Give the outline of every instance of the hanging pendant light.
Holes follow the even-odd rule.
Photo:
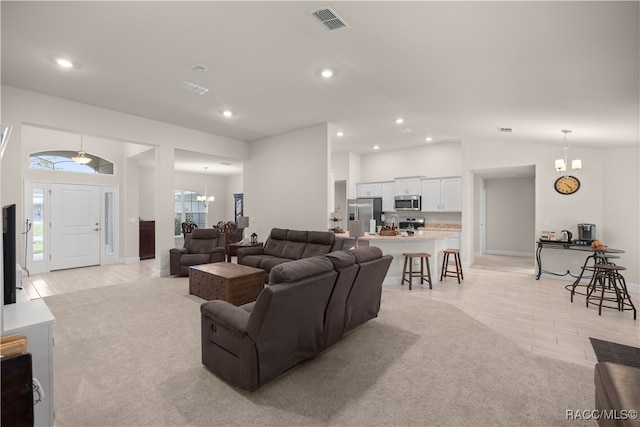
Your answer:
[[[213,202],[216,198],[213,196],[208,196],[207,189],[207,183],[205,179],[205,188],[204,195],[201,195],[197,196],[197,201],[202,202],[203,202],[203,207],[208,208],[209,203]],[[205,175],[207,173],[208,167],[204,167],[205,171]]]
[[[81,134],[81,149],[78,153],[77,156],[75,156],[71,158],[74,162],[78,164],[85,165],[91,162],[91,158],[85,156],[85,152],[83,150],[83,137]]]
[[[566,173],[568,164],[567,154],[570,147],[570,144],[567,139],[567,135],[573,131],[567,129],[563,129],[564,137],[563,141],[564,141],[563,147],[564,151],[564,158],[558,159],[555,160],[555,168],[558,173],[563,173],[566,177],[568,174]],[[582,164],[580,159],[576,159],[571,162],[571,167],[574,172],[582,168]]]

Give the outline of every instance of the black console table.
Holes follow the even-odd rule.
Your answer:
[[[623,250],[606,247],[603,249],[595,249],[588,245],[581,245],[570,242],[554,241],[537,241],[536,259],[537,269],[536,280],[538,280],[542,273],[552,274],[559,276],[564,276],[569,275],[576,279],[572,284],[565,287],[566,289],[571,291],[571,301],[573,301],[573,294],[582,292],[576,292],[576,288],[584,277],[585,271],[593,271],[593,266],[597,263],[606,263],[617,254],[625,253]],[[568,269],[566,273],[556,273],[542,269],[541,252],[545,248],[580,251],[588,253],[579,275],[573,275]],[[589,265],[591,260],[594,265]]]
[[[584,271],[588,264],[589,260],[593,259],[595,261],[606,261],[609,255],[625,253],[624,251],[607,247],[603,249],[595,249],[588,245],[581,245],[570,242],[556,241],[537,241],[536,259],[537,269],[536,279],[539,279],[542,273],[552,274],[559,276],[564,276],[569,275],[577,279],[582,279]],[[572,275],[568,269],[566,273],[558,273],[545,270],[542,268],[541,253],[544,248],[581,251],[589,253],[582,268],[579,276]]]

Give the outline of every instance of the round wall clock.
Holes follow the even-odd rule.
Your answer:
[[[578,191],[580,187],[580,182],[577,177],[571,176],[562,176],[557,179],[554,184],[554,187],[557,192],[561,194],[566,195],[572,194]]]

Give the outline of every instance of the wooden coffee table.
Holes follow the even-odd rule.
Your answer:
[[[214,300],[218,299],[227,301],[237,306],[250,302],[255,301],[264,286],[264,270],[242,265],[225,262],[220,262],[216,263],[208,264],[189,267],[189,293],[197,296],[206,300]]]

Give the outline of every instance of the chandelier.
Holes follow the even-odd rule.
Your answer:
[[[216,198],[212,195],[213,196],[208,196],[207,189],[207,184],[205,179],[205,188],[204,195],[198,195],[197,197],[197,201],[202,202],[204,207],[207,208],[209,203],[213,202]],[[207,173],[208,167],[204,167],[205,171],[205,175]]]
[[[85,152],[83,150],[83,138],[81,134],[81,150],[76,154],[78,155],[71,158],[74,162],[81,165],[85,165],[91,162],[91,158],[85,156]]]
[[[573,131],[566,129],[561,130],[564,134],[563,146],[564,152],[564,158],[558,159],[555,160],[555,168],[558,173],[562,173],[566,176],[568,175],[567,171],[568,161],[568,151],[570,147],[570,144],[567,139],[567,135]],[[571,168],[574,172],[582,168],[582,164],[580,159],[576,159],[571,161]]]

